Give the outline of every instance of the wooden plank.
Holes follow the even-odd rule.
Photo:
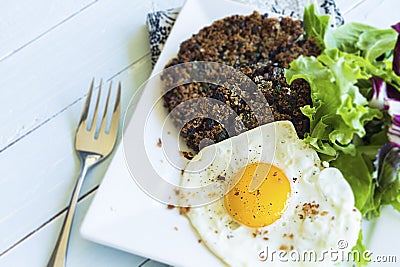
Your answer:
[[[102,0],[77,16],[64,23],[35,42],[0,63],[0,88],[2,88],[0,95],[0,123],[1,127],[0,142],[0,151],[4,149],[51,118],[83,95],[81,89],[87,87],[87,83],[94,76],[108,78],[112,75],[149,52],[148,37],[145,25],[146,14],[149,9],[150,2],[145,1],[115,0]]]
[[[0,10],[0,61],[18,51],[36,39],[41,37],[48,32],[67,20],[77,15],[98,1],[96,0],[69,1],[57,0],[52,1],[44,0],[29,1],[18,0],[14,1],[3,1]]]
[[[144,258],[106,247],[83,239],[79,234],[79,227],[93,197],[93,193],[79,203],[75,219],[75,223],[72,230],[68,255],[67,266],[94,266],[98,267],[119,266],[123,267],[133,266],[137,266],[145,261]],[[50,255],[63,220],[66,213],[51,222],[28,238],[14,249],[0,258],[0,266],[45,266]]]
[[[355,21],[370,24],[380,28],[387,28],[396,23],[400,21],[400,18],[398,14],[398,10],[400,9],[400,2],[396,0],[365,0],[360,4],[356,7],[345,14],[346,22]]]
[[[336,4],[339,8],[340,11],[342,15],[344,15],[350,11],[355,8],[363,2],[367,0],[355,0],[351,1],[347,0],[335,0]]]
[[[38,129],[8,149],[0,153],[0,196],[8,205],[0,205],[0,254],[55,215],[66,206],[74,185],[76,176],[79,170],[78,160],[73,150],[74,134],[83,105],[84,99],[80,99],[66,110]],[[129,68],[114,78],[122,81],[123,87],[123,109],[127,106],[129,100],[140,84],[148,77],[151,68],[150,57],[146,56]],[[110,160],[109,158],[90,173],[82,191],[85,192],[98,185],[106,170]],[[80,95],[86,94],[90,82],[89,78],[83,87],[76,89]]]

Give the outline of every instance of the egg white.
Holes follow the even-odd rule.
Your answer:
[[[354,206],[354,198],[351,188],[339,170],[334,168],[323,168],[316,152],[298,138],[292,123],[287,121],[280,121],[261,126],[237,136],[205,148],[189,162],[181,178],[181,187],[198,187],[220,182],[217,177],[223,177],[225,183],[241,168],[251,163],[258,162],[264,162],[271,163],[283,170],[289,180],[291,188],[291,194],[287,203],[287,208],[282,217],[270,225],[257,229],[244,226],[234,221],[225,209],[223,198],[199,207],[192,207],[186,214],[191,224],[204,244],[225,264],[232,266],[281,266],[285,264],[276,257],[268,264],[259,258],[261,252],[268,250],[270,252],[282,249],[289,251],[293,249],[301,253],[307,250],[315,251],[319,256],[324,250],[341,249],[337,247],[340,240],[347,242],[346,250],[350,249],[356,242],[360,228],[361,214]],[[311,203],[318,204],[318,214],[301,218],[304,203]],[[288,262],[287,266],[310,266],[310,262]],[[327,266],[335,264],[329,260],[322,264]],[[209,160],[206,168],[203,164]]]

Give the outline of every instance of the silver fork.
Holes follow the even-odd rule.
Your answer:
[[[99,106],[102,82],[100,82],[99,91],[94,112],[93,118],[88,118],[90,102],[94,84],[94,79],[90,86],[89,92],[87,96],[86,101],[76,133],[75,140],[75,149],[81,161],[81,169],[74,189],[70,201],[65,220],[64,221],[56,244],[47,266],[50,267],[64,267],[66,263],[66,259],[70,233],[74,215],[80,192],[84,179],[88,170],[108,156],[113,149],[116,141],[119,125],[121,104],[120,106],[121,84],[118,84],[116,99],[113,107],[113,111],[109,129],[107,129],[107,116],[110,105],[110,95],[112,87],[111,81],[109,87],[106,105],[103,117],[101,118],[100,130],[96,134],[96,125],[99,114]],[[88,129],[89,122],[92,121],[90,128]]]

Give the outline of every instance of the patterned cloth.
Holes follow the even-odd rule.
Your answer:
[[[342,25],[345,21],[336,5],[334,0],[271,0],[230,0],[233,1],[247,3],[253,6],[262,8],[265,10],[270,10],[270,12],[284,16],[289,16],[295,18],[302,18],[303,10],[305,6],[311,3],[315,3],[316,7],[319,7],[319,14],[327,14],[331,15],[331,22],[333,27]],[[149,40],[151,51],[152,62],[153,66],[157,61],[167,38],[172,28],[181,8],[176,8],[150,13],[147,16],[147,22],[149,33]],[[265,16],[269,16],[267,12]]]

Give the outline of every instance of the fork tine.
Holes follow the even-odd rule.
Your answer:
[[[92,80],[88,94],[86,98],[85,104],[83,109],[79,124],[81,125],[83,122],[86,129],[87,124],[87,119],[89,110],[90,102],[92,94],[94,83],[94,77]]]
[[[109,105],[110,98],[112,86],[112,81],[110,81],[109,90],[108,88],[108,93],[106,101],[106,105],[105,107],[103,116],[101,124],[100,133],[105,132],[106,130],[107,125],[107,121]]]
[[[118,84],[117,93],[115,101],[113,114],[110,127],[109,134],[116,138],[118,130],[118,126],[119,126],[121,103],[120,105],[121,93],[121,83],[119,82]]]
[[[102,84],[102,79],[101,79],[99,87],[99,89],[97,97],[96,104],[94,112],[94,115],[91,126],[89,130],[89,131],[94,132],[96,131],[96,126],[98,118],[98,114],[99,104],[101,96]]]

